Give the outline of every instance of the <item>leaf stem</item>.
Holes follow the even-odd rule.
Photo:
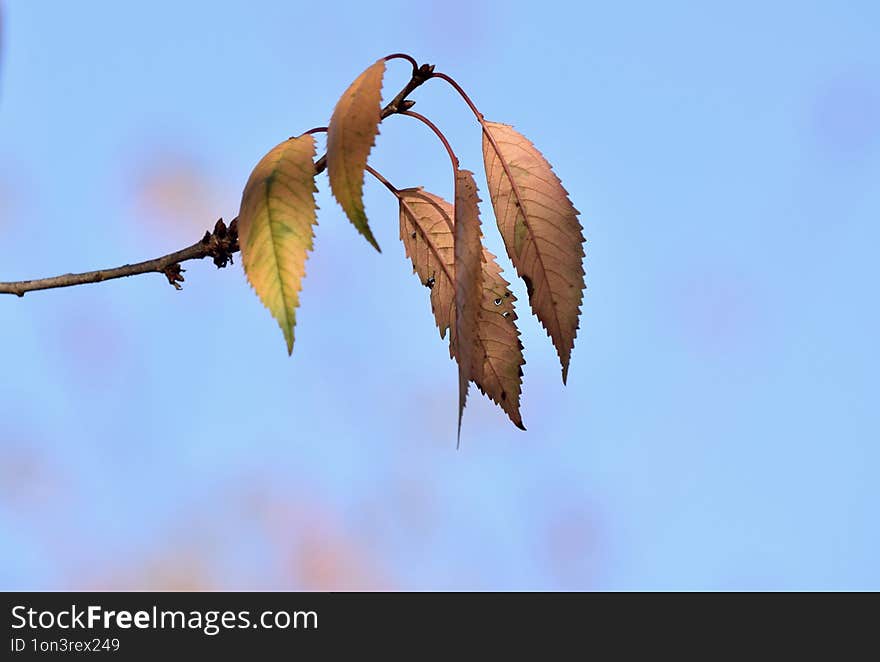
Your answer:
[[[368,172],[381,183],[390,191],[396,196],[399,197],[399,190],[395,187],[383,176],[377,171],[367,164],[364,169]]]
[[[407,54],[403,53],[395,53],[386,56],[383,58],[386,62],[395,59],[403,59],[409,62],[412,66],[414,75],[419,70],[419,66],[416,60],[411,56]]]
[[[469,96],[459,84],[450,76],[441,72],[433,72],[430,78],[438,78],[443,80],[453,87],[466,103],[480,122],[482,124],[484,120],[484,116],[478,109]]]
[[[438,127],[430,120],[426,117],[413,111],[408,110],[400,113],[400,114],[415,118],[425,124],[432,130],[442,143],[446,149],[451,161],[454,173],[458,171],[459,167],[459,161],[446,137]]]

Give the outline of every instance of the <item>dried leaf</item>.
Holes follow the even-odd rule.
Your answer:
[[[450,327],[450,356],[455,357],[455,303],[453,207],[449,202],[420,189],[405,189],[397,192],[400,199],[400,233],[408,255],[422,283],[431,287],[431,305],[442,338]],[[493,254],[483,248],[483,281],[482,300],[478,322],[478,333],[485,358],[474,381],[480,391],[501,407],[517,427],[524,429],[519,409],[524,360],[516,322],[517,317],[514,306],[516,298],[509,290],[509,283],[501,275],[501,270]]]
[[[441,338],[445,338],[447,330],[452,329],[450,336],[454,333],[455,299],[453,214],[452,205],[445,200],[419,189],[404,189],[397,192],[400,203],[400,235],[408,257],[412,260],[413,268],[423,285],[430,288],[430,301]]]
[[[484,123],[483,142],[484,161],[489,190],[498,225],[508,253],[518,273],[526,283],[532,309],[547,331],[558,353],[562,367],[562,380],[566,382],[572,348],[577,332],[582,299],[585,286],[583,264],[584,253],[582,227],[567,192],[547,161],[528,139],[508,125],[488,121]]]
[[[312,249],[316,221],[315,184],[315,143],[312,135],[305,135],[283,142],[270,151],[255,167],[244,190],[238,221],[239,240],[243,265],[249,281],[259,297],[279,323],[286,339],[288,353],[292,353],[296,315],[307,253]]]
[[[469,382],[478,378],[485,356],[478,334],[478,322],[482,296],[482,268],[483,252],[478,203],[479,199],[472,172],[458,169],[456,173],[454,215],[454,248],[456,316],[455,320],[456,338],[456,357],[459,367],[459,407],[458,426],[460,438],[461,420],[467,397]]]
[[[484,360],[474,381],[480,391],[501,407],[518,428],[525,430],[519,410],[524,361],[514,305],[516,298],[509,289],[509,282],[501,276],[501,270],[492,253],[484,249],[482,300],[478,324],[478,332],[483,348]]]
[[[385,60],[379,60],[363,72],[349,87],[337,102],[328,127],[327,148],[327,169],[332,192],[353,224],[376,249],[380,249],[369,227],[362,198],[364,173],[368,157],[376,137],[381,116],[381,89],[385,66]]]

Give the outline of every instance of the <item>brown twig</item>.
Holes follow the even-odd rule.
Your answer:
[[[215,226],[213,232],[208,231],[200,241],[186,248],[155,259],[113,268],[74,274],[68,274],[47,278],[10,282],[0,282],[0,294],[12,294],[22,298],[27,292],[95,283],[147,273],[160,273],[165,275],[169,283],[177,289],[181,289],[180,283],[184,281],[180,264],[186,261],[211,257],[218,268],[225,267],[239,249],[236,218],[227,226],[220,218]],[[416,103],[405,98],[433,75],[434,65],[418,65],[410,58],[403,58],[414,64],[411,78],[400,91],[381,111],[380,121],[394,114],[408,111]],[[315,162],[316,175],[326,170],[326,153]],[[394,58],[402,56],[394,54]]]
[[[151,273],[160,273],[165,275],[169,283],[179,290],[184,279],[180,262],[211,257],[218,267],[225,267],[232,259],[233,254],[239,250],[237,231],[235,219],[228,228],[221,218],[216,224],[213,232],[206,232],[204,237],[198,242],[186,248],[155,259],[114,268],[75,274],[68,274],[47,278],[14,282],[0,283],[0,294],[12,294],[23,297],[26,292],[101,282],[135,275]]]

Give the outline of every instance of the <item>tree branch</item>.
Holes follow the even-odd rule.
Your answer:
[[[186,248],[161,257],[134,264],[130,264],[119,267],[76,274],[68,274],[47,278],[14,282],[0,283],[0,294],[12,294],[23,297],[26,292],[101,282],[135,275],[151,273],[160,273],[165,275],[169,283],[179,290],[184,279],[180,262],[211,257],[218,267],[225,267],[232,259],[233,254],[238,251],[237,220],[233,221],[228,228],[221,218],[216,224],[213,232],[206,232],[202,240]]]
[[[158,258],[114,268],[74,274],[68,274],[47,278],[10,282],[0,282],[0,294],[13,294],[21,298],[28,292],[94,283],[148,273],[160,273],[165,275],[169,283],[178,290],[182,289],[180,283],[184,282],[182,262],[211,257],[219,269],[231,262],[234,255],[239,249],[236,217],[227,227],[222,219],[218,220],[213,231],[206,232],[200,241],[188,247]],[[434,66],[425,64],[418,67],[411,59],[406,58],[413,63],[413,72],[409,81],[400,91],[381,111],[380,122],[393,114],[408,111],[416,102],[405,99],[409,94],[433,76]],[[315,162],[316,175],[326,170],[327,159],[325,154]]]

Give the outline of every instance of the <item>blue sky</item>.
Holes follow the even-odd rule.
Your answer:
[[[825,589],[879,588],[877,356],[876,248],[880,235],[880,11],[875,3],[526,3],[432,2],[336,3],[329,12],[295,2],[77,3],[6,1],[0,74],[0,280],[10,280],[116,265],[169,252],[194,241],[219,217],[234,218],[249,171],[276,142],[327,120],[340,93],[361,70],[386,53],[405,51],[456,77],[489,119],[514,124],[548,156],[582,214],[587,242],[587,294],[567,388],[561,385],[554,351],[538,323],[519,308],[526,356],[522,433],[492,404],[473,397],[464,419],[462,450],[455,452],[456,371],[435,331],[426,295],[403,256],[394,201],[381,186],[367,183],[365,204],[383,253],[377,255],[353,229],[319,180],[317,248],[308,263],[293,357],[287,357],[281,333],[248,287],[240,269],[189,263],[182,293],[151,276],[0,301],[0,588]],[[423,126],[400,116],[386,121],[370,162],[399,187],[420,185],[448,198],[452,188],[446,156]],[[481,173],[479,129],[450,89],[432,82],[412,96],[449,136],[464,166]],[[390,63],[384,91],[393,94],[407,79],[406,63]],[[488,204],[483,205],[489,250],[503,254]]]

